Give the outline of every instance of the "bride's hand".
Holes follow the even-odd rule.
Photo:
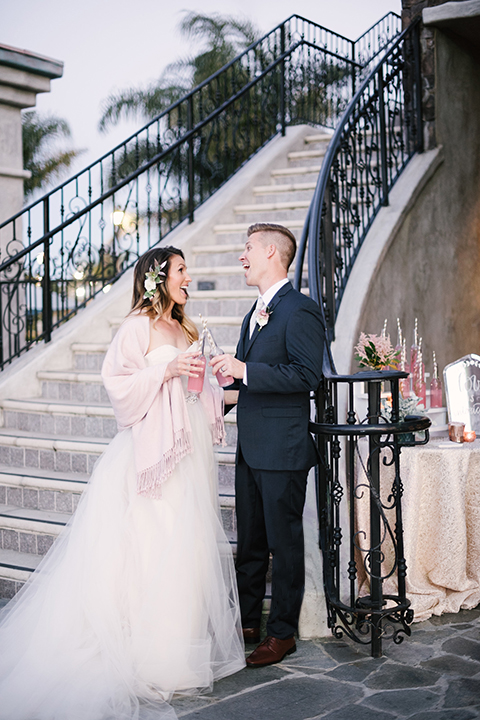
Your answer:
[[[164,379],[165,381],[177,376],[185,375],[191,377],[198,377],[199,373],[198,370],[202,367],[202,362],[198,359],[200,355],[200,351],[188,351],[178,355],[175,359],[170,362],[167,367]]]

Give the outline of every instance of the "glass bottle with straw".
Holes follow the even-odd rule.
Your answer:
[[[410,369],[407,361],[406,338],[403,338],[401,349],[399,368],[402,371],[409,373]],[[399,385],[400,392],[403,398],[406,399],[410,397],[411,391],[411,380],[410,376],[400,380]]]
[[[201,354],[198,360],[201,361],[201,366],[196,366],[195,369],[197,376],[189,376],[187,386],[188,394],[186,398],[187,402],[192,403],[197,401],[200,393],[202,392],[204,383],[206,364],[206,360],[205,353],[207,336],[206,335],[206,326],[205,323],[200,338],[193,344],[192,349],[197,350],[201,349]]]
[[[413,369],[413,386],[414,394],[423,402],[423,406],[426,410],[426,394],[425,371],[425,367],[423,362],[422,343],[422,338],[420,338],[416,355],[415,363]]]
[[[415,318],[414,333],[414,341],[411,347],[410,354],[410,367],[413,373],[416,363],[416,357],[419,349],[418,342],[418,318]]]
[[[439,377],[438,370],[438,365],[436,359],[436,354],[433,350],[433,376],[430,383],[430,408],[439,408],[443,406],[442,389],[442,383]]]
[[[223,349],[219,347],[214,338],[210,330],[206,327],[206,321],[201,320],[204,324],[205,332],[208,338],[210,349],[210,359],[216,356],[225,354]],[[234,378],[231,376],[224,376],[220,369],[215,376],[220,387],[226,387],[230,385],[234,382]]]

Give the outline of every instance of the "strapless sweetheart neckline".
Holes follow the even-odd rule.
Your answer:
[[[182,350],[178,348],[178,347],[171,344],[163,344],[159,346],[148,352],[145,357],[163,348],[168,347],[174,348],[174,349],[179,351],[180,352],[186,352],[189,350]]]

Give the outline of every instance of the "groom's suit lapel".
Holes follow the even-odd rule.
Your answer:
[[[250,318],[255,308],[255,305],[246,318],[247,322],[245,326],[243,335],[244,349],[244,355],[243,359],[245,360],[247,355],[260,334],[260,329],[255,326],[252,336],[249,337]],[[293,289],[290,281],[280,288],[268,306],[268,310],[269,314],[272,314],[277,306],[288,292]]]
[[[239,344],[239,348],[241,352],[241,357],[238,359],[244,360],[249,342],[249,336],[250,320],[252,315],[255,310],[256,301],[249,312],[248,312],[243,321],[240,338]]]

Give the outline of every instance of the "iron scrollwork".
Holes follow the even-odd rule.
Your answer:
[[[400,472],[400,436],[406,432],[424,431],[427,443],[430,420],[425,417],[411,417],[402,422],[398,422],[399,380],[408,374],[395,371],[374,371],[350,376],[340,376],[330,373],[324,380],[317,401],[318,422],[309,424],[311,431],[316,434],[321,461],[317,469],[317,493],[320,534],[328,624],[334,636],[340,639],[345,633],[352,641],[371,646],[372,657],[381,657],[383,640],[391,639],[397,644],[411,634],[412,611],[406,593],[406,565],[403,543],[402,500],[403,490]],[[354,385],[366,381],[368,389],[368,415],[361,423],[356,420]],[[335,411],[337,404],[337,386],[348,385],[349,397],[346,424],[338,424]],[[392,401],[392,423],[381,413],[381,382],[389,383]],[[347,501],[349,520],[348,529],[341,525],[341,504]],[[341,462],[341,451],[346,460]]]
[[[419,32],[417,23],[413,23],[395,41],[384,46],[382,38],[373,36],[365,40],[365,48],[375,49],[375,63],[370,53],[370,61],[364,66],[369,72],[350,101],[330,143],[319,177],[299,247],[295,285],[299,289],[302,285],[303,256],[308,252],[309,284],[311,296],[323,307],[330,339],[334,338],[335,321],[347,282],[364,240],[380,208],[388,204],[390,191],[413,154],[422,150],[421,83],[418,59],[419,55]]]

